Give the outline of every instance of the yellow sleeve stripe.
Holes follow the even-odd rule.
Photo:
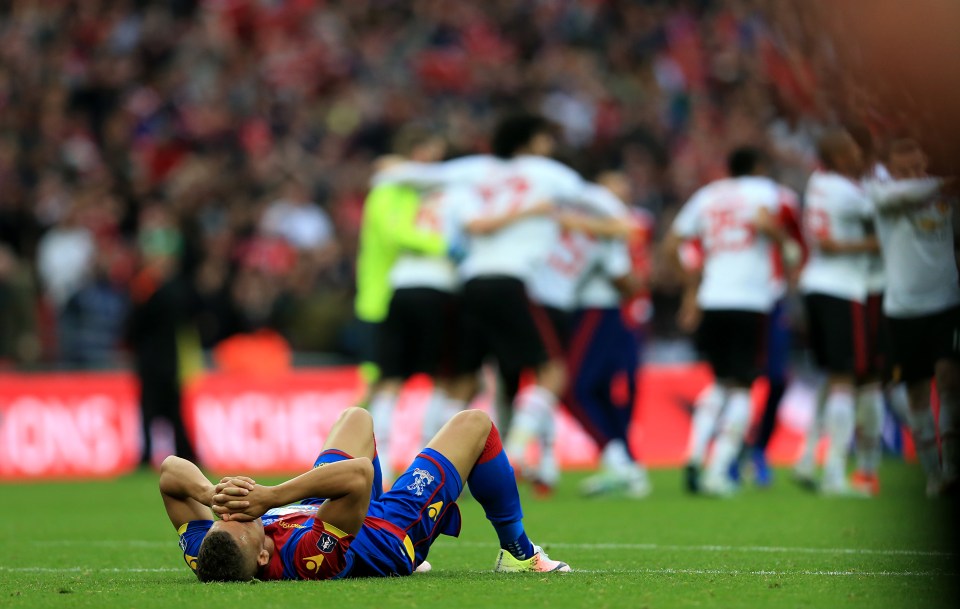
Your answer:
[[[178,531],[178,535],[182,536],[186,531],[189,524],[189,522],[185,523],[179,527]]]
[[[324,529],[336,535],[337,537],[342,538],[349,535],[335,526],[323,520]]]

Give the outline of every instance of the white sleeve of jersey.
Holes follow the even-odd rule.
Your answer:
[[[456,188],[456,206],[455,211],[452,215],[456,217],[456,224],[458,228],[458,232],[463,231],[465,226],[471,222],[485,216],[487,212],[485,209],[484,200],[475,188]]]
[[[444,223],[442,229],[447,240],[451,243],[463,241],[466,236],[464,225],[479,216],[484,202],[475,188],[462,186],[452,188],[445,192],[442,203],[445,207],[443,211]]]
[[[579,202],[591,211],[605,217],[612,218],[620,218],[627,219],[629,216],[629,210],[623,202],[607,188],[593,184],[587,184],[582,190],[581,198]]]
[[[575,204],[581,202],[587,183],[573,170],[567,166],[553,159],[541,158],[537,164],[537,170],[542,173],[545,183],[549,184],[550,190],[550,196],[556,204]]]
[[[691,197],[676,216],[673,223],[672,228],[673,232],[682,237],[689,239],[699,236],[702,230],[702,221],[700,208],[705,197],[702,189]]]
[[[471,182],[478,180],[483,168],[487,166],[488,157],[481,155],[473,155],[439,163],[404,162],[377,173],[371,181],[374,186],[386,183],[400,183],[422,190],[441,188],[458,183]]]
[[[937,178],[921,178],[891,181],[871,180],[865,182],[864,187],[877,210],[881,212],[894,212],[911,205],[925,203],[937,194],[943,182]]]
[[[375,174],[371,180],[373,187],[385,184],[405,184],[419,189],[440,188],[447,184],[449,177],[443,163],[403,162]]]
[[[625,242],[620,240],[610,240],[603,244],[604,248],[603,257],[601,263],[604,274],[609,277],[615,279],[629,275],[632,269],[632,262],[629,250]]]

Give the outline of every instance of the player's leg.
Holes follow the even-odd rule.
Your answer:
[[[851,478],[851,485],[862,493],[873,496],[879,493],[879,484],[878,471],[881,457],[884,416],[883,398],[879,381],[872,381],[858,385],[856,397],[855,428],[855,471]]]
[[[365,457],[370,458],[373,464],[374,472],[374,478],[371,491],[371,499],[377,499],[383,491],[383,480],[381,466],[374,434],[374,423],[370,413],[360,407],[352,407],[344,410],[332,427],[324,443],[322,451],[314,462],[315,467],[352,458]]]
[[[715,380],[696,397],[688,439],[686,463],[684,470],[684,483],[687,491],[693,493],[700,492],[700,473],[705,461],[710,442],[716,430],[720,415],[728,398],[728,391],[716,378],[716,367],[726,360],[723,332],[723,322],[714,311],[704,311],[702,320],[696,332],[696,345],[703,358],[709,362],[714,370]]]
[[[579,490],[585,495],[591,496],[609,492],[620,484],[613,472],[608,471],[606,460],[607,450],[616,431],[608,410],[612,408],[612,404],[608,404],[610,373],[612,359],[606,347],[605,310],[591,309],[579,312],[576,316],[575,329],[568,353],[568,372],[572,383],[564,400],[568,411],[595,443],[601,452],[601,471],[583,481]]]
[[[939,425],[943,458],[943,493],[956,493],[960,479],[960,307],[956,307],[937,316],[935,335],[939,337],[940,345],[938,352],[939,359],[936,363],[935,376],[940,405]]]
[[[907,422],[910,429],[918,459],[927,479],[927,495],[932,496],[939,494],[942,481],[942,472],[937,442],[937,425],[930,405],[930,385],[935,373],[936,362],[932,347],[936,342],[936,333],[930,333],[931,325],[929,316],[909,319],[887,318],[891,335],[891,340],[896,361],[900,364],[902,378],[907,387],[908,405]]]
[[[772,483],[772,471],[767,460],[766,452],[775,428],[780,405],[787,388],[788,378],[787,372],[790,347],[790,329],[784,300],[779,300],[774,308],[769,319],[768,351],[765,374],[768,384],[768,392],[762,413],[756,428],[749,452],[755,475],[755,483],[764,488]]]
[[[829,387],[825,377],[817,377],[813,411],[804,438],[800,454],[793,467],[793,480],[806,490],[816,490],[816,452],[820,442],[826,401],[828,395]]]
[[[424,288],[419,290],[420,305],[416,309],[415,327],[411,328],[412,334],[418,337],[412,340],[414,365],[411,371],[415,373],[422,373],[431,378],[433,385],[425,408],[422,429],[424,442],[437,432],[453,413],[448,413],[447,407],[455,369],[453,360],[457,332],[456,299],[452,294],[440,290]]]
[[[717,322],[723,322],[723,330],[717,334],[726,342],[722,357],[712,356],[711,363],[716,377],[726,390],[727,397],[725,406],[720,418],[713,453],[705,471],[703,491],[709,494],[722,496],[730,494],[734,488],[728,477],[730,466],[738,457],[749,425],[752,408],[750,390],[752,384],[759,374],[761,362],[765,361],[767,318],[765,314],[743,311],[717,311]]]
[[[960,362],[955,359],[943,358],[936,364],[936,383],[940,405],[939,422],[939,428],[941,441],[943,486],[942,492],[954,493],[960,479]]]
[[[557,397],[566,383],[566,367],[559,345],[546,314],[528,300],[524,284],[520,280],[509,278],[473,280],[483,291],[476,295],[484,300],[483,331],[498,364],[507,370],[534,370],[537,381],[521,390],[514,403],[514,415],[507,438],[507,450],[518,466],[529,471],[523,459],[529,443],[553,436],[554,415],[557,407]],[[465,292],[465,298],[471,298],[470,292]]]
[[[496,569],[507,571],[537,571],[570,570],[565,563],[550,560],[543,551],[533,545],[527,536],[522,523],[523,515],[513,469],[503,449],[499,433],[486,414],[480,411],[473,410],[460,413],[450,420],[430,442],[427,448],[436,451],[452,464],[462,480],[466,480],[472,495],[480,504],[497,533],[502,550]]]
[[[855,422],[855,470],[851,478],[853,488],[870,496],[879,494],[879,482],[878,473],[881,457],[884,410],[881,380],[884,369],[883,347],[881,339],[881,314],[882,294],[873,294],[867,299],[866,318],[869,361],[870,367],[867,378],[863,379],[857,389]]]

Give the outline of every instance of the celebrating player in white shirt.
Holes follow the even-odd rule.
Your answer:
[[[878,247],[876,239],[870,232],[872,210],[869,200],[858,182],[865,166],[861,149],[847,131],[837,130],[823,134],[818,143],[818,151],[823,168],[812,175],[807,185],[804,227],[811,255],[800,279],[800,286],[805,296],[811,342],[818,366],[828,374],[824,421],[829,441],[829,448],[820,488],[824,494],[848,494],[852,492],[846,477],[846,461],[855,426],[855,405],[858,391],[876,399],[876,387],[863,385],[873,371],[867,335],[866,304],[870,290],[871,266]]]
[[[562,351],[542,308],[529,301],[525,282],[544,265],[561,232],[554,211],[556,205],[585,201],[585,183],[573,170],[548,158],[555,145],[551,125],[541,117],[523,114],[506,118],[496,127],[492,140],[493,155],[478,155],[434,165],[404,164],[381,178],[427,187],[465,183],[478,189],[481,197],[474,205],[465,207],[461,216],[462,228],[469,237],[466,257],[459,268],[463,286],[463,306],[458,363],[460,380],[451,394],[464,408],[477,386],[463,379],[473,379],[489,354],[506,370],[533,369],[537,382],[520,392],[515,403],[515,417],[506,441],[508,453],[521,470],[525,469],[525,453],[530,441],[552,442],[557,402],[567,383]]]
[[[960,472],[957,435],[960,431],[960,288],[955,256],[951,206],[939,193],[943,181],[926,177],[926,158],[916,141],[908,138],[895,138],[887,146],[885,164],[891,179],[868,182],[867,189],[876,208],[877,231],[887,268],[887,285],[883,308],[890,332],[895,361],[908,388],[909,408],[908,417],[919,458],[927,476],[927,493],[932,496],[955,488]],[[940,403],[939,427],[943,455],[942,470],[936,444],[936,427],[930,407],[930,379],[935,377]]]
[[[726,474],[740,450],[750,419],[751,410],[750,387],[759,374],[765,343],[767,316],[779,295],[774,275],[773,251],[784,238],[777,221],[779,198],[778,184],[764,176],[766,165],[762,152],[753,148],[740,148],[731,154],[728,162],[731,177],[711,183],[697,191],[677,216],[664,247],[675,261],[682,241],[700,239],[705,259],[696,299],[703,316],[698,331],[697,342],[709,361],[717,382],[708,404],[699,404],[712,412],[707,433],[711,432],[717,412],[721,413],[718,436],[702,482],[694,481],[693,488],[708,494],[727,495],[735,489]],[[692,455],[691,466],[696,467],[703,456]]]

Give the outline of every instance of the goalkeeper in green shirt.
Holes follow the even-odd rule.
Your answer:
[[[355,300],[355,314],[361,326],[361,375],[368,388],[362,403],[367,401],[378,380],[379,372],[373,362],[377,343],[377,327],[386,317],[392,293],[388,278],[391,269],[401,251],[408,250],[437,255],[446,253],[448,245],[442,235],[416,228],[415,222],[420,202],[420,195],[417,190],[401,184],[392,183],[376,186],[370,191],[364,203],[360,235],[356,275],[357,294]],[[401,129],[394,140],[394,156],[381,158],[379,170],[398,161],[409,160],[429,163],[441,160],[446,152],[446,144],[440,136],[421,127],[411,125]]]

